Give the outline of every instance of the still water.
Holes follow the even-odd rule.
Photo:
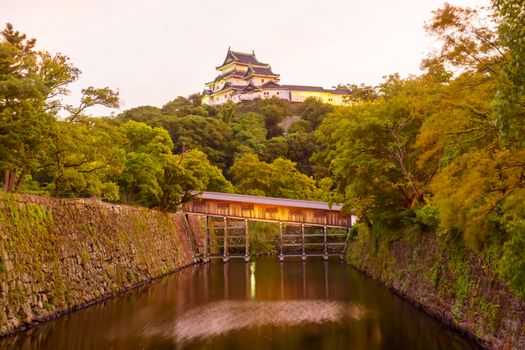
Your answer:
[[[253,259],[249,264],[237,259],[226,264],[216,261],[207,265],[193,266],[146,287],[142,287],[121,297],[112,299],[42,325],[15,337],[0,340],[0,349],[212,349],[216,350],[250,349],[302,349],[478,349],[475,345],[443,327],[433,319],[340,261],[309,260],[305,263],[291,260],[281,264],[276,257]]]

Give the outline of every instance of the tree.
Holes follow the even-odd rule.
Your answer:
[[[428,60],[437,60],[449,66],[458,72],[480,72],[492,75],[498,75],[501,69],[501,64],[508,59],[494,25],[494,15],[486,8],[461,8],[445,3],[444,7],[435,11],[432,20],[424,26],[428,33],[434,36],[443,43],[437,54],[431,54],[427,60],[423,62],[424,66]]]
[[[315,130],[320,124],[325,116],[329,113],[333,111],[333,105],[323,103],[320,98],[308,97],[300,106],[299,113],[303,119],[309,121],[311,127],[311,131]]]
[[[317,199],[320,195],[313,179],[297,171],[295,164],[289,160],[281,158],[274,160],[271,164],[260,161],[256,155],[252,154],[244,154],[236,159],[230,170],[236,190],[242,193],[265,196],[304,199]]]
[[[264,148],[264,143],[266,140],[267,131],[265,127],[264,118],[262,115],[252,112],[247,112],[234,119],[231,124],[233,133],[233,139],[236,144],[237,152],[239,153],[250,152],[260,154]]]
[[[525,147],[525,122],[523,117],[525,112],[525,31],[523,23],[525,22],[525,13],[523,1],[509,0],[494,0],[493,3],[498,16],[499,34],[502,43],[507,49],[510,58],[504,65],[499,78],[498,90],[495,97],[494,103],[494,107],[496,114],[496,122],[504,138],[504,141],[512,147]]]
[[[421,167],[416,164],[421,151],[414,144],[422,123],[437,110],[436,101],[439,97],[440,84],[427,77],[402,79],[397,75],[391,75],[380,87],[382,94],[381,98],[375,101],[337,109],[326,117],[316,133],[324,149],[314,157],[319,164],[323,164],[329,171],[339,192],[345,194],[345,207],[354,212],[366,222],[381,221],[397,222],[409,211],[425,203],[425,198],[429,193],[429,183],[437,171],[437,165]]]
[[[370,86],[365,84],[358,84],[360,85],[352,84],[346,85],[340,85],[336,88],[346,91],[346,95],[344,97],[344,102],[349,103],[353,103],[368,102],[373,101],[378,99],[380,95],[378,91],[377,87]]]
[[[118,187],[111,177],[119,172],[122,166],[124,156],[119,144],[120,136],[118,129],[97,118],[84,118],[73,121],[58,121],[48,143],[38,168],[38,176],[48,181],[46,189],[56,196],[76,197],[81,196],[91,196],[102,197],[107,200],[115,201],[119,199]]]
[[[64,142],[59,147],[57,142],[61,134],[71,134],[63,124],[57,124],[56,116],[59,111],[68,112],[67,121],[73,123],[82,120],[86,109],[95,105],[118,107],[118,94],[107,88],[98,89],[89,87],[82,90],[82,96],[78,106],[62,105],[59,98],[68,93],[67,85],[78,78],[80,71],[71,64],[66,56],[59,54],[53,55],[47,52],[34,50],[36,41],[14,30],[12,25],[8,24],[2,33],[3,39],[0,43],[0,167],[2,171],[2,187],[4,191],[17,192],[20,188],[25,177],[40,166],[39,161],[45,157],[45,167],[51,167],[48,151],[60,149],[60,154],[65,155]],[[67,174],[58,175],[59,164],[77,164],[55,158],[53,173],[61,179]],[[71,172],[73,166],[69,166],[67,173]],[[86,175],[75,179],[86,178]],[[79,149],[71,151],[75,154]],[[82,161],[83,166],[87,163]]]
[[[134,108],[125,111],[116,117],[125,122],[131,120],[138,122],[144,122],[142,123],[152,124],[156,122],[163,117],[163,113],[159,108],[151,106],[142,106]]]
[[[506,203],[523,200],[525,162],[521,161],[525,154],[520,144],[523,133],[521,116],[523,112],[518,90],[512,75],[513,57],[519,57],[520,48],[513,54],[512,45],[519,42],[520,38],[515,37],[509,43],[503,34],[516,35],[523,27],[506,28],[505,16],[510,15],[511,24],[519,12],[507,11],[513,2],[502,1],[499,35],[495,28],[495,16],[479,10],[458,8],[448,5],[435,12],[435,17],[426,28],[445,42],[440,53],[432,58],[430,66],[447,65],[456,71],[456,76],[442,91],[439,111],[426,121],[418,138],[417,146],[424,149],[419,161],[421,166],[431,163],[439,165],[439,172],[432,182],[433,201],[440,210],[440,222],[442,229],[461,234],[469,245],[479,250],[490,235],[506,235],[506,228],[516,217],[515,210]]]
[[[79,71],[68,63],[68,58],[59,54],[53,56],[45,52],[34,51],[36,39],[27,39],[26,35],[14,30],[11,24],[7,24],[6,29],[1,32],[3,39],[0,43],[0,167],[2,171],[2,190],[9,192],[17,192],[25,176],[37,167],[37,160],[53,129],[55,120],[53,113],[56,107],[56,100],[51,100],[64,92],[64,86],[77,78]]]
[[[205,153],[213,164],[224,167],[228,156],[225,151],[232,136],[232,131],[229,125],[219,120],[214,118],[195,115],[187,115],[183,117],[173,116],[167,116],[158,121],[154,126],[160,126],[167,130],[174,141],[174,153],[182,153],[190,149],[198,149]]]
[[[229,100],[227,102],[220,106],[218,111],[217,116],[220,120],[226,123],[231,123],[236,117],[239,107],[237,103],[236,105],[233,101]]]
[[[233,192],[233,185],[225,179],[220,169],[210,163],[206,156],[203,152],[196,150],[192,150],[188,152],[180,155],[175,155],[168,157],[161,176],[159,180],[159,184],[162,192],[157,206],[162,210],[169,211],[175,211],[179,209],[182,204],[192,199],[195,195],[195,191],[201,191],[205,190],[223,192],[229,193]]]
[[[265,126],[268,132],[267,136],[270,138],[284,134],[283,133],[283,129],[279,125],[282,121],[288,114],[288,107],[286,101],[276,97],[273,97],[269,99],[261,99],[256,102],[256,112],[264,116],[265,122]]]
[[[126,158],[123,171],[118,177],[118,181],[127,203],[138,203],[147,206],[153,206],[158,203],[162,195],[160,186],[157,180],[162,176],[164,166],[165,166],[173,148],[173,144],[167,131],[161,128],[153,128],[145,124],[132,121],[129,121],[121,126],[121,131],[124,135],[123,148],[126,154]]]
[[[180,96],[164,105],[161,110],[163,114],[167,115],[176,116],[180,117],[190,115],[196,115],[204,117],[210,116],[209,112],[206,107],[201,105],[201,100],[196,94],[190,96],[191,100]]]

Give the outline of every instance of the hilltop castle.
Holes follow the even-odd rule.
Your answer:
[[[270,65],[259,61],[256,57],[254,51],[250,54],[246,53],[236,52],[229,49],[224,61],[220,66],[215,68],[221,73],[214,80],[206,84],[206,89],[204,90],[203,103],[211,105],[219,105],[229,101],[237,103],[241,101],[276,97],[292,102],[302,102],[308,97],[315,97],[319,98],[324,102],[337,105],[344,104],[344,96],[346,92],[342,90],[332,89],[326,89],[314,86],[284,85],[279,84],[280,79],[280,75],[273,72]]]

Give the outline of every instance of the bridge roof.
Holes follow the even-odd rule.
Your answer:
[[[248,195],[235,194],[215,192],[200,192],[194,191],[198,193],[197,198],[201,199],[205,199],[225,201],[247,203],[281,206],[301,208],[316,209],[323,210],[340,211],[342,208],[342,204],[335,203],[330,206],[327,202],[314,201],[290,199],[279,198]]]

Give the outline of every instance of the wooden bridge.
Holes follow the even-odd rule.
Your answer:
[[[345,253],[349,230],[357,217],[345,215],[341,212],[342,205],[338,204],[330,205],[322,202],[210,192],[200,192],[194,200],[184,205],[187,229],[191,236],[191,240],[195,258],[206,262],[214,258],[222,258],[225,262],[232,258],[243,258],[248,262],[251,256],[250,249],[250,222],[268,222],[278,225],[278,234],[266,238],[266,243],[274,247],[282,261],[287,257],[300,257],[303,261],[310,256],[320,256],[327,260],[331,256],[338,256],[343,259]]]

